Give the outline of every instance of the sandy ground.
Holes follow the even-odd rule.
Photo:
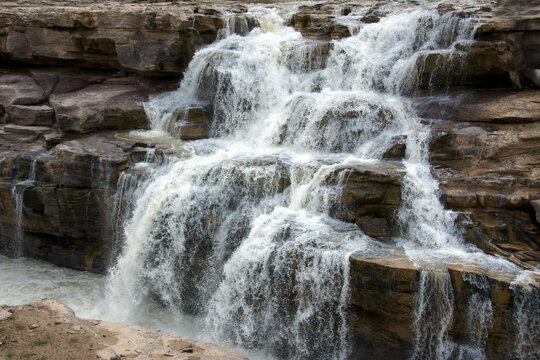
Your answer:
[[[94,320],[84,320],[77,318],[71,309],[56,300],[47,299],[33,304],[18,306],[0,306],[0,358],[9,360],[22,359],[41,360],[124,359],[152,360],[181,359],[192,360],[201,359],[246,360],[245,356],[236,350],[215,345],[182,338],[157,330],[151,330],[135,326]]]

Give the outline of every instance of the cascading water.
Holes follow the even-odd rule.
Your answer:
[[[485,276],[468,273],[463,273],[462,277],[464,281],[470,283],[473,287],[475,291],[468,300],[467,311],[467,331],[469,335],[468,341],[465,345],[461,345],[458,350],[457,359],[486,359],[486,341],[490,329],[492,325],[493,307],[489,293],[490,287],[488,280]]]
[[[532,359],[540,357],[540,349],[538,346],[540,339],[540,295],[537,289],[533,288],[529,283],[531,274],[528,272],[525,272],[513,282],[512,287],[514,299],[514,324],[517,330],[517,334],[515,344],[515,357],[518,359]]]
[[[448,358],[452,351],[452,346],[449,339],[448,332],[450,328],[453,316],[453,306],[454,301],[449,272],[445,268],[440,269],[434,268],[421,271],[420,278],[420,287],[416,301],[413,327],[414,337],[414,351],[411,359],[444,359]]]
[[[465,251],[454,227],[455,213],[445,210],[438,198],[438,185],[430,173],[427,150],[429,130],[414,113],[407,98],[421,83],[419,71],[428,54],[435,51],[459,58],[454,42],[466,43],[474,31],[473,20],[437,12],[433,5],[423,9],[380,7],[385,14],[377,24],[350,24],[351,38],[327,43],[304,39],[300,33],[284,25],[285,20],[274,11],[261,7],[247,15],[258,18],[254,21],[229,19],[219,41],[196,52],[177,91],[155,97],[145,106],[154,131],[167,132],[173,127],[174,112],[198,107],[211,115],[210,140],[196,140],[186,146],[186,153],[151,173],[146,181],[137,181],[131,217],[124,228],[125,246],[108,280],[110,313],[122,321],[136,322],[160,305],[171,312],[172,326],[190,323],[202,337],[236,345],[285,359],[345,359],[348,355],[348,328],[347,324],[349,257],[352,252],[379,254],[384,251],[381,244],[365,235],[356,225],[332,219],[330,210],[339,201],[340,185],[330,185],[329,176],[342,168],[378,163],[397,135],[407,137],[402,195],[403,205],[397,214],[407,236],[399,242],[416,260],[426,248],[434,252],[452,247]],[[446,359],[451,351],[447,345],[453,302],[451,284],[447,270],[424,270],[421,277],[414,329],[417,345],[413,357]],[[348,20],[363,15],[352,13]],[[125,176],[122,184],[133,181]]]
[[[23,255],[24,247],[24,230],[22,226],[23,212],[23,205],[24,191],[28,185],[28,181],[26,181],[15,184],[12,189],[12,199],[15,206],[14,210],[14,214],[16,222],[16,232],[14,241],[11,244],[10,255],[14,257],[20,257]]]

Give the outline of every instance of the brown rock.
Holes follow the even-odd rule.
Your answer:
[[[538,223],[540,223],[540,200],[531,200],[531,204],[534,209],[535,213],[535,218]]]
[[[479,122],[504,123],[520,123],[540,121],[540,112],[539,91],[529,90],[527,91],[513,92],[493,91],[469,92],[455,96],[449,96],[445,99],[438,97],[427,97],[419,100],[416,105],[420,115],[425,118],[453,120],[454,121]]]
[[[48,127],[40,126],[26,126],[9,124],[2,127],[5,133],[17,135],[26,136],[35,139],[39,137],[43,137],[45,133],[49,133],[52,129]]]
[[[4,4],[0,10],[0,26],[2,33],[0,44],[0,52],[3,57],[15,61],[70,66],[74,65],[99,68],[123,69],[146,75],[181,75],[192,56],[197,46],[211,43],[216,39],[218,30],[224,26],[221,11],[204,11],[194,16],[192,4],[185,3],[157,7],[143,2],[125,4],[89,2],[73,4],[68,2],[12,2]],[[69,86],[77,85],[72,82]]]
[[[45,95],[42,88],[36,83],[34,79],[28,76],[20,75],[0,75],[0,106],[7,107],[10,105],[33,105],[42,103],[45,99]]]
[[[54,113],[53,109],[46,105],[35,105],[31,106],[17,105],[12,105],[6,109],[7,117],[7,122],[12,123],[19,125],[49,126],[52,126],[54,122]]]
[[[393,215],[395,211],[401,203],[401,186],[402,168],[400,164],[392,163],[382,163],[373,165],[364,165],[351,168],[338,169],[328,176],[326,181],[328,185],[337,185],[342,178],[342,190],[339,202],[330,212],[333,217],[350,222],[355,222],[361,217],[365,217],[385,219],[390,224],[394,223]]]
[[[147,93],[142,87],[131,85],[113,85],[102,84],[89,86],[79,91],[51,96],[50,103],[55,111],[57,124],[62,131],[71,132],[86,132],[104,129],[125,129],[144,128],[148,127],[146,116],[141,103],[146,99]]]
[[[432,271],[427,264],[423,270],[398,250],[389,248],[384,251],[390,255],[372,256],[353,254],[350,258],[351,290],[351,301],[354,311],[351,320],[355,353],[361,353],[364,359],[390,358],[405,359],[410,357],[414,344],[413,334],[411,329],[414,310],[414,298],[419,289],[420,271]],[[511,287],[515,277],[504,273],[491,272],[472,265],[448,264],[448,270],[443,268],[437,271],[449,272],[453,293],[453,320],[449,333],[453,341],[457,343],[465,342],[471,334],[467,330],[469,300],[474,293],[489,297],[493,306],[493,325],[489,330],[487,344],[497,343],[497,347],[487,346],[487,357],[497,357],[512,356],[514,349],[514,335],[507,325],[513,321],[514,292]],[[536,276],[531,283],[534,288],[539,289],[540,283]],[[488,286],[479,289],[478,284]]]
[[[331,4],[326,5],[322,4],[315,5],[307,5],[301,6],[298,12],[294,14],[291,20],[292,26],[301,33],[304,37],[313,39],[324,40],[338,39],[351,36],[349,29],[345,26],[336,22],[335,17],[331,15],[335,9]]]
[[[392,230],[388,224],[388,221],[385,219],[366,217],[359,217],[356,221],[356,223],[362,230],[366,235],[373,237],[387,237],[392,236]]]
[[[406,149],[406,137],[401,136],[394,139],[393,140],[392,145],[385,151],[383,155],[383,159],[388,160],[395,160],[402,159],[405,157]]]
[[[202,108],[189,108],[179,111],[175,111],[172,115],[170,124],[168,129],[171,134],[183,140],[192,140],[206,138],[209,136],[210,121],[208,111]]]

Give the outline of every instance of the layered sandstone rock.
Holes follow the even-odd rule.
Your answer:
[[[88,67],[122,69],[146,75],[180,75],[189,62],[197,46],[213,42],[216,38],[218,30],[223,27],[223,20],[218,11],[192,3],[160,3],[156,4],[115,2],[85,2],[81,3],[32,1],[30,2],[4,2],[0,12],[0,55],[7,60],[36,64],[73,65]],[[245,7],[233,6],[228,7],[238,12],[245,11]]]
[[[537,165],[540,154],[540,110],[537,90],[516,92],[510,91],[488,91],[484,90],[452,94],[420,100],[418,104],[419,113],[432,121],[431,161],[434,167],[433,173],[440,183],[446,205],[467,215],[472,222],[463,225],[467,233],[466,238],[489,253],[504,255],[520,265],[536,268],[540,261],[540,227],[533,204],[540,196],[540,181]]]
[[[492,305],[492,315],[488,325],[486,354],[489,359],[513,358],[518,341],[515,318],[518,304],[522,301],[523,293],[530,291],[533,297],[540,291],[540,278],[534,274],[528,284],[514,283],[514,277],[496,272],[490,272],[473,265],[448,264],[437,269],[423,268],[422,264],[415,263],[398,250],[393,249],[383,256],[367,256],[354,254],[350,257],[353,317],[354,337],[355,349],[366,359],[408,359],[412,355],[415,345],[413,324],[420,288],[420,280],[421,272],[439,272],[447,275],[452,287],[450,314],[436,314],[435,316],[451,315],[451,325],[448,332],[449,337],[455,345],[455,351],[459,351],[459,346],[466,346],[471,337],[471,331],[468,327],[471,322],[470,300],[474,294]]]

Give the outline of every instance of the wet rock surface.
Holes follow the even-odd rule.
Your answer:
[[[453,95],[446,95],[425,107],[424,100],[420,100],[420,114],[432,120],[431,162],[434,166],[433,173],[440,183],[446,205],[469,216],[472,223],[465,225],[468,240],[488,252],[506,256],[523,266],[537,268],[540,260],[540,227],[532,204],[540,197],[539,175],[536,169],[540,152],[540,129],[538,119],[540,112],[538,105],[539,94],[537,90],[519,91],[482,91]]]
[[[396,249],[390,249],[387,255],[376,257],[354,254],[350,257],[351,265],[352,297],[354,337],[355,345],[366,359],[377,359],[382,356],[386,358],[405,359],[410,358],[414,347],[413,320],[414,322],[415,299],[420,289],[420,275],[422,271],[430,271],[430,268],[423,268],[422,264],[411,261],[408,256]],[[540,290],[540,279],[536,274],[528,285],[514,285],[514,277],[495,272],[491,272],[471,264],[450,264],[438,271],[449,272],[453,295],[452,321],[449,331],[449,335],[457,346],[467,343],[471,330],[466,328],[470,323],[468,306],[472,295],[481,292],[487,301],[491,302],[493,311],[492,324],[487,335],[487,358],[513,358],[517,331],[508,329],[517,325],[512,321],[521,286],[530,287],[536,291]],[[486,288],[479,288],[479,279]]]
[[[111,217],[113,212],[116,186],[120,174],[132,164],[132,155],[141,151],[153,151],[156,144],[141,144],[138,140],[121,137],[122,133],[101,133],[77,139],[63,138],[64,142],[47,151],[45,136],[29,136],[25,133],[14,135],[8,133],[7,124],[2,130],[6,135],[0,133],[2,139],[1,166],[2,180],[0,186],[2,195],[1,212],[3,254],[17,255],[10,244],[19,243],[19,254],[82,270],[103,272],[108,265],[113,245],[113,223]],[[51,128],[45,128],[44,132],[50,132]]]

